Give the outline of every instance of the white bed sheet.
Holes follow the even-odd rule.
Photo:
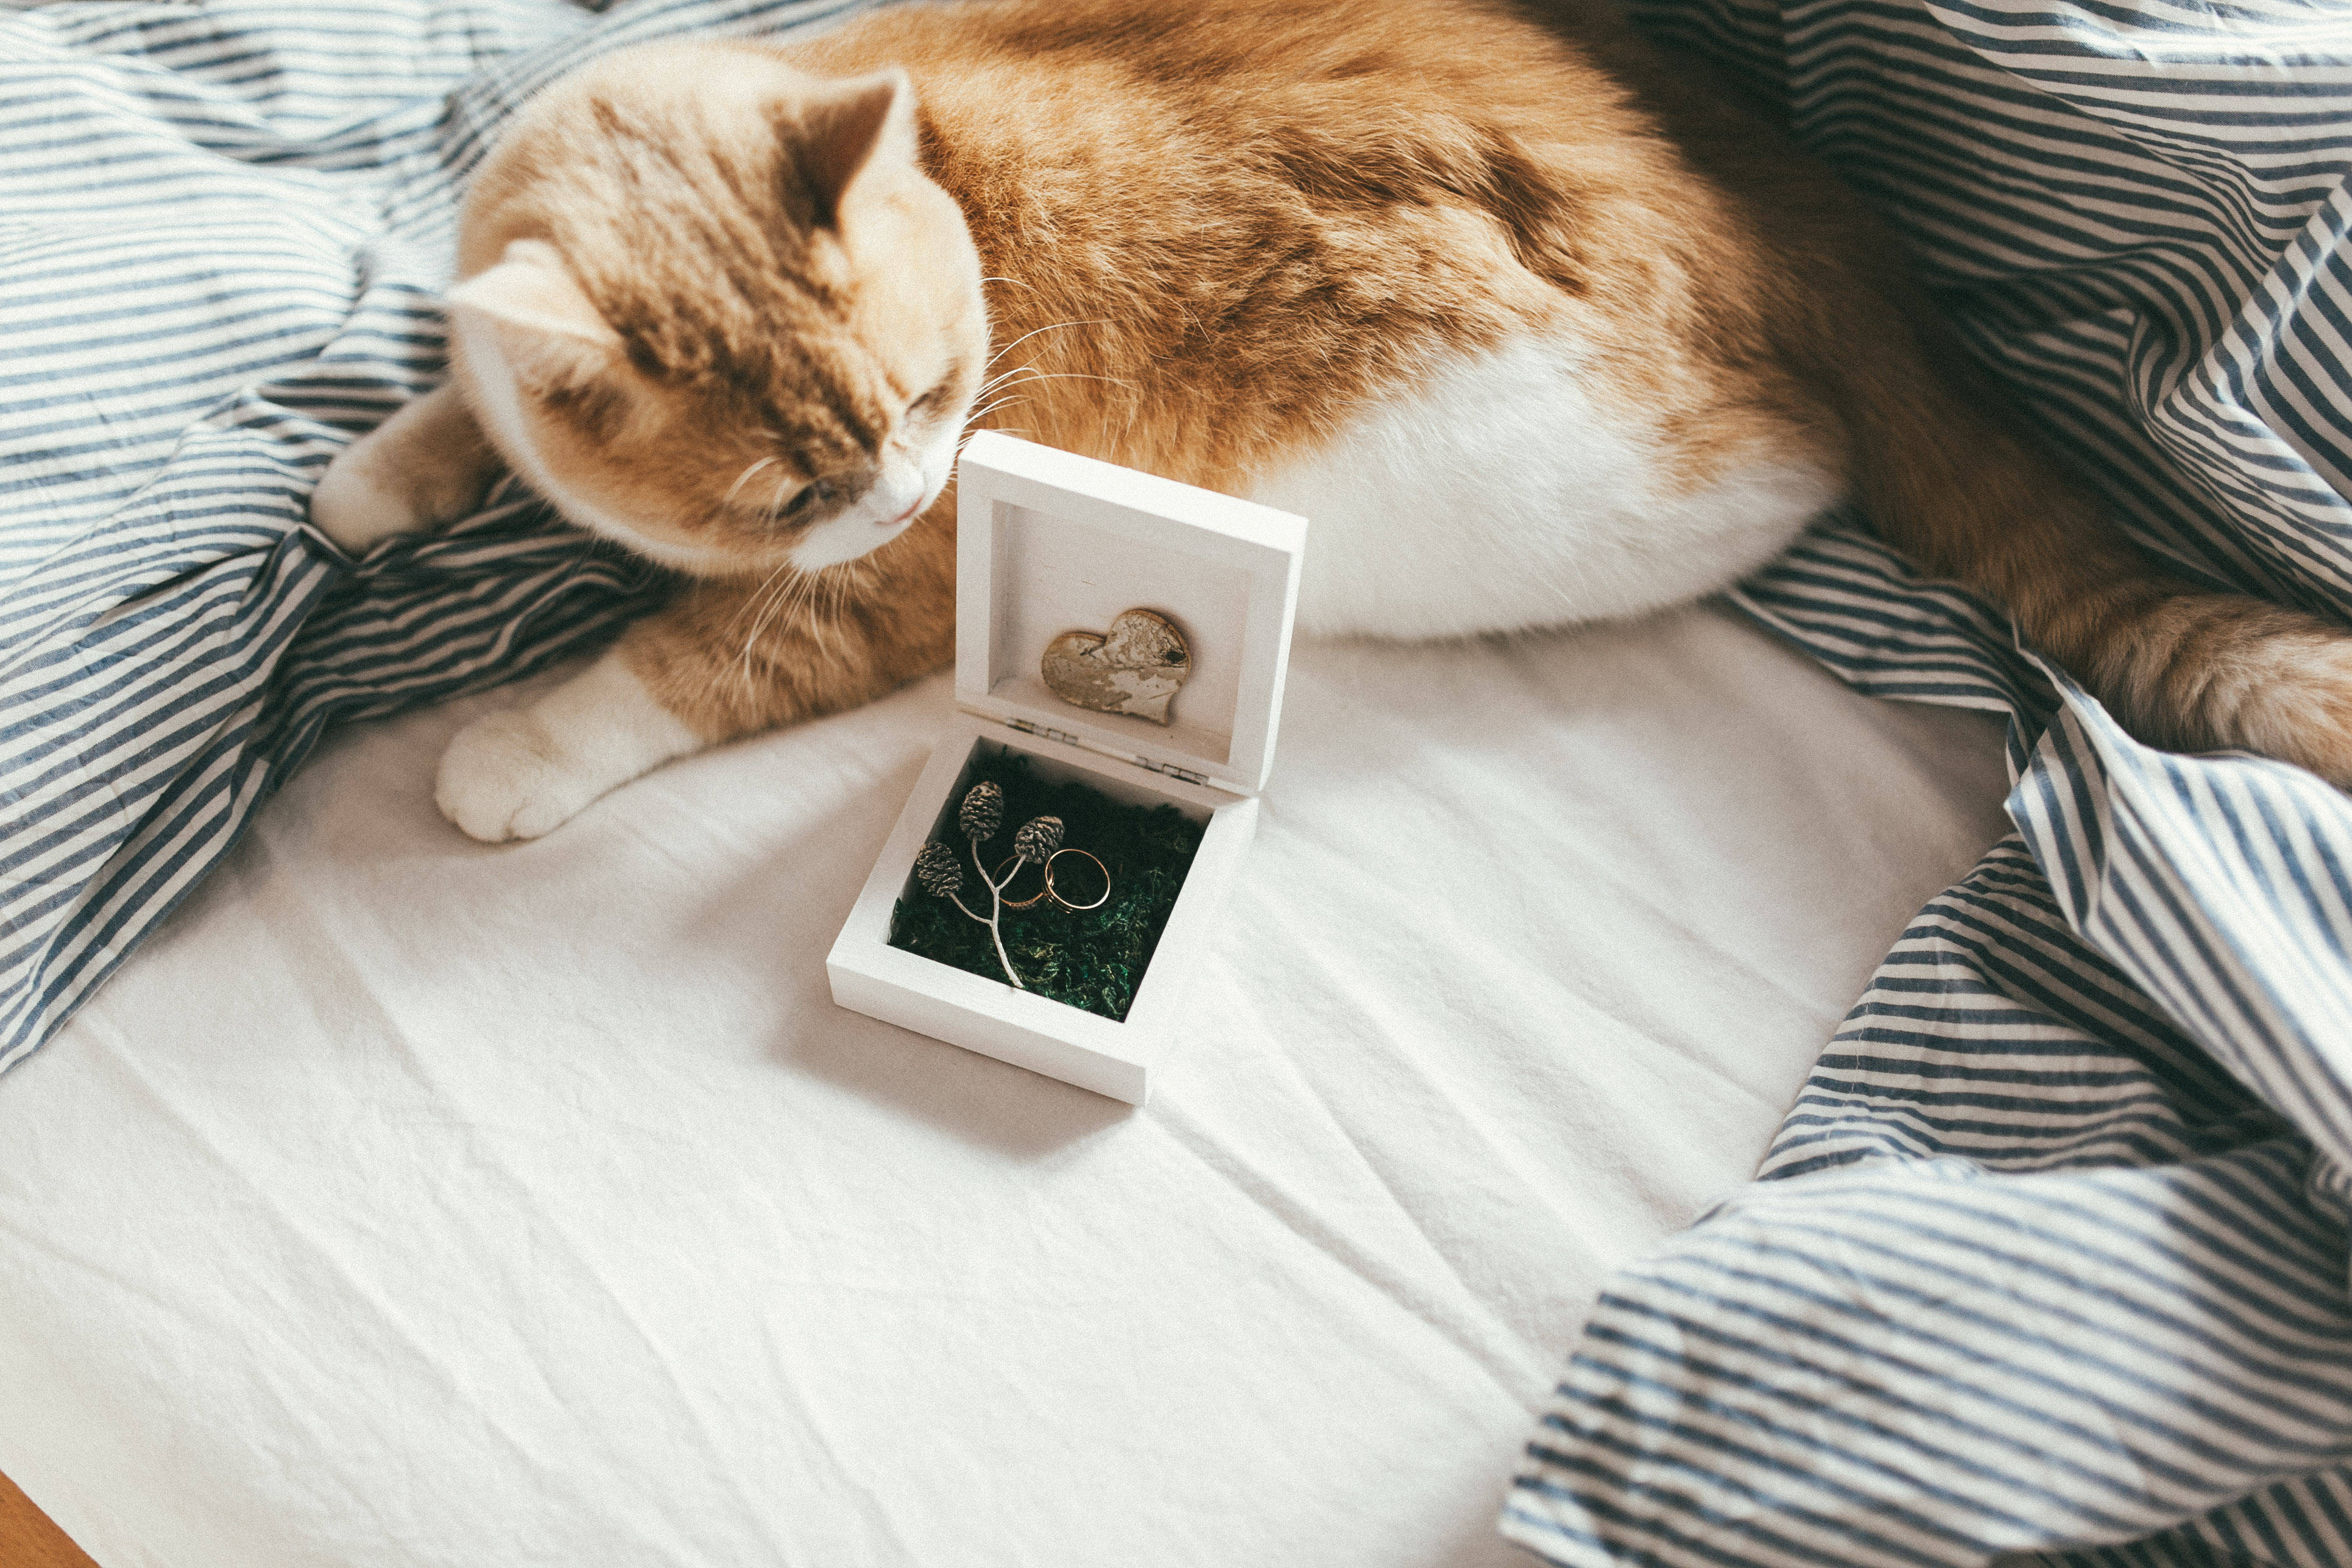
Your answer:
[[[1868,701],[1723,611],[1698,608],[1626,626],[1449,648],[1301,647],[1259,842],[1151,1104],[1139,1111],[832,1007],[821,961],[951,700],[943,677],[858,712],[689,760],[616,794],[541,843],[490,849],[460,838],[432,810],[431,766],[456,724],[515,690],[335,736],[171,925],[51,1046],[0,1082],[0,1465],[108,1568],[952,1564],[959,1568],[1461,1568],[1520,1561],[1491,1525],[1518,1447],[1602,1275],[1746,1178],[1820,1047],[1908,916],[2004,830],[1999,730],[1980,716]]]

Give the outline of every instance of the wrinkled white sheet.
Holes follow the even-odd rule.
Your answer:
[[[1303,647],[1297,657],[1266,816],[1222,943],[1196,977],[1191,1032],[1139,1111],[832,1007],[821,961],[951,700],[941,677],[867,710],[689,761],[628,787],[540,844],[491,849],[462,839],[431,807],[432,764],[457,723],[507,693],[340,734],[266,811],[234,858],[55,1043],[0,1081],[0,1465],[108,1568],[940,1564],[965,1568],[1459,1568],[1520,1562],[1492,1525],[1517,1448],[1602,1273],[1745,1179],[1820,1047],[1906,919],[2003,830],[1999,731],[1979,716],[1869,701],[1723,612],[1695,609],[1633,626],[1444,649]]]

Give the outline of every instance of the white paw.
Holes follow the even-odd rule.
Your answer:
[[[554,733],[530,710],[513,710],[488,715],[460,731],[445,752],[436,774],[436,802],[444,816],[470,837],[488,843],[536,838],[571,818],[608,789],[613,783],[566,752]]]
[[[342,449],[332,460],[311,497],[310,513],[312,523],[338,544],[354,555],[362,553],[384,537],[429,526],[427,521],[415,516],[407,496],[382,487],[376,480],[377,466],[364,439]]]

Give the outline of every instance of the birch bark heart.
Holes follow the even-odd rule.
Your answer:
[[[1105,634],[1067,630],[1053,639],[1041,660],[1041,675],[1046,686],[1064,700],[1082,709],[1133,715],[1164,725],[1171,724],[1171,702],[1190,674],[1190,651],[1183,635],[1167,617],[1149,609],[1130,608],[1115,616]]]

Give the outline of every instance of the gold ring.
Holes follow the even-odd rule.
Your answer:
[[[1004,908],[1017,910],[1029,908],[1047,899],[1050,895],[1050,879],[1045,889],[1026,900],[1015,900],[1004,897],[1000,889],[999,895]],[[1013,875],[1017,877],[1018,865],[1033,864],[1024,857],[1016,855],[1000,863],[997,868],[1000,889],[1009,888],[1012,878],[1003,876],[1006,865],[1011,864],[1017,867]]]
[[[1045,865],[1045,893],[1059,908],[1071,912],[1081,912],[1099,908],[1108,901],[1111,888],[1111,879],[1107,868],[1097,857],[1083,849],[1063,848],[1049,857]],[[1053,862],[1065,855],[1076,855],[1092,861],[1104,879],[1104,888],[1100,895],[1090,903],[1076,904],[1062,897],[1055,886]]]

